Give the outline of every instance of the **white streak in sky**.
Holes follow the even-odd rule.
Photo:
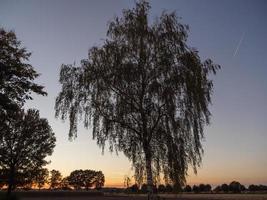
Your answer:
[[[233,56],[234,58],[237,54],[241,45],[244,38],[245,33],[243,31],[243,34],[242,34],[238,44],[234,52]]]

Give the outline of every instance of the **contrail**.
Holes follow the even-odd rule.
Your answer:
[[[244,38],[245,33],[243,31],[243,34],[242,34],[238,44],[234,52],[233,57],[235,57],[238,52],[242,42]]]

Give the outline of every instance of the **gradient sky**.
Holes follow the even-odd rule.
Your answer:
[[[171,11],[176,10],[178,15],[182,17],[182,22],[190,25],[189,44],[198,49],[202,58],[210,58],[223,67],[214,79],[215,89],[213,97],[213,104],[210,108],[213,115],[211,125],[205,129],[204,154],[202,165],[196,176],[190,171],[188,179],[188,184],[209,183],[214,185],[235,180],[247,185],[252,183],[261,184],[267,184],[267,67],[267,22],[267,1],[251,0],[236,1],[228,0],[221,1],[205,0],[200,1],[194,0],[151,0],[151,17],[158,16],[165,9]],[[69,123],[54,119],[54,101],[60,89],[58,81],[61,63],[70,64],[87,57],[88,49],[94,45],[101,45],[106,34],[107,24],[115,15],[121,15],[122,8],[130,8],[134,6],[134,1],[124,0],[94,0],[89,1],[81,0],[16,0],[0,0],[0,25],[8,30],[14,30],[24,46],[33,53],[29,61],[41,75],[37,82],[45,85],[48,97],[34,97],[33,101],[27,103],[26,107],[33,107],[39,109],[42,117],[47,118],[57,137],[57,145],[50,159],[49,169],[58,169],[65,175],[76,169],[89,169],[102,170],[106,177],[106,186],[122,186],[124,175],[132,176],[131,164],[123,154],[118,155],[109,153],[107,149],[103,156],[100,150],[92,139],[91,130],[87,130],[80,126],[78,132],[78,138],[70,143],[68,139]]]

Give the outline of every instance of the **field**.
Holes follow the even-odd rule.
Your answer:
[[[76,193],[70,192],[62,193],[54,192],[50,192],[46,194],[39,193],[37,192],[33,193],[31,192],[23,193],[19,194],[21,200],[47,200],[45,199],[54,200],[145,200],[148,198],[144,195],[114,195],[97,193],[77,192]],[[161,195],[161,199],[164,200],[172,200],[176,199],[181,200],[267,200],[267,194],[180,194],[178,195]]]

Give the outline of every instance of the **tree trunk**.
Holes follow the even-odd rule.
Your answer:
[[[145,148],[145,152],[146,166],[147,182],[147,188],[148,196],[148,200],[152,200],[154,199],[153,190],[153,177],[151,163],[151,152],[150,148]]]
[[[15,169],[16,168],[12,167],[11,166],[9,175],[8,180],[8,185],[7,196],[10,196],[14,186],[14,179],[15,173]]]

